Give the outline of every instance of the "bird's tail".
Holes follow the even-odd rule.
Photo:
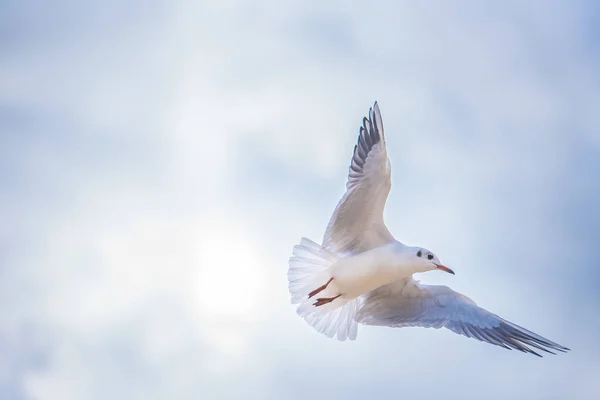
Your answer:
[[[330,273],[330,267],[338,261],[338,257],[325,248],[307,238],[302,238],[299,245],[294,246],[293,255],[289,260],[288,279],[288,285],[292,303],[298,304],[297,313],[306,320],[308,324],[321,333],[331,338],[335,336],[340,340],[351,339],[356,339],[357,333],[357,324],[355,317],[359,304],[357,299],[344,299],[341,293],[337,292],[337,287],[333,278]]]

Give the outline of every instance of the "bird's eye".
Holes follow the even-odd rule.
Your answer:
[[[430,261],[431,260],[435,257],[431,254],[428,254],[427,257]]]
[[[422,256],[422,252],[420,249],[417,253],[417,256],[420,257]]]

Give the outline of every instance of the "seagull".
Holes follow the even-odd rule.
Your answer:
[[[396,240],[385,225],[382,214],[391,188],[391,166],[387,153],[382,116],[376,101],[362,121],[357,143],[354,147],[345,193],[337,205],[326,228],[321,245],[305,237],[293,249],[293,256],[289,259],[288,284],[292,304],[298,304],[297,313],[317,331],[331,338],[356,340],[358,324],[385,326],[398,328],[405,327],[446,328],[455,333],[508,349],[513,349],[539,356],[541,351],[553,354],[557,351],[565,352],[569,349],[502,318],[478,306],[473,300],[445,286],[421,284],[413,279],[412,274],[440,270],[454,275],[454,271],[443,264],[433,252],[420,246],[409,246]]]

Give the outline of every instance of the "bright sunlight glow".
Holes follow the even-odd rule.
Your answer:
[[[264,289],[264,271],[255,251],[243,235],[232,235],[228,233],[203,238],[199,246],[198,300],[201,312],[207,316],[222,317],[240,320],[253,320],[258,311]]]

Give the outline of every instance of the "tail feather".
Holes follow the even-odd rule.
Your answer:
[[[299,303],[305,300],[311,291],[325,283],[330,278],[328,268],[337,261],[337,257],[326,249],[312,241],[306,238],[302,238],[301,243],[293,247],[293,256],[289,259],[288,280],[288,285],[293,304]]]
[[[338,292],[334,281],[313,298],[309,298],[309,293],[327,282],[331,278],[330,267],[339,259],[336,255],[320,245],[306,238],[302,238],[299,245],[294,246],[293,255],[289,260],[288,281],[292,304],[299,304],[296,312],[308,322],[313,328],[331,338],[335,336],[340,340],[348,338],[352,340],[356,339],[357,333],[357,325],[355,318],[358,306],[358,299],[348,300],[340,297],[329,303],[316,307],[314,304],[317,298],[327,298],[337,296]]]

